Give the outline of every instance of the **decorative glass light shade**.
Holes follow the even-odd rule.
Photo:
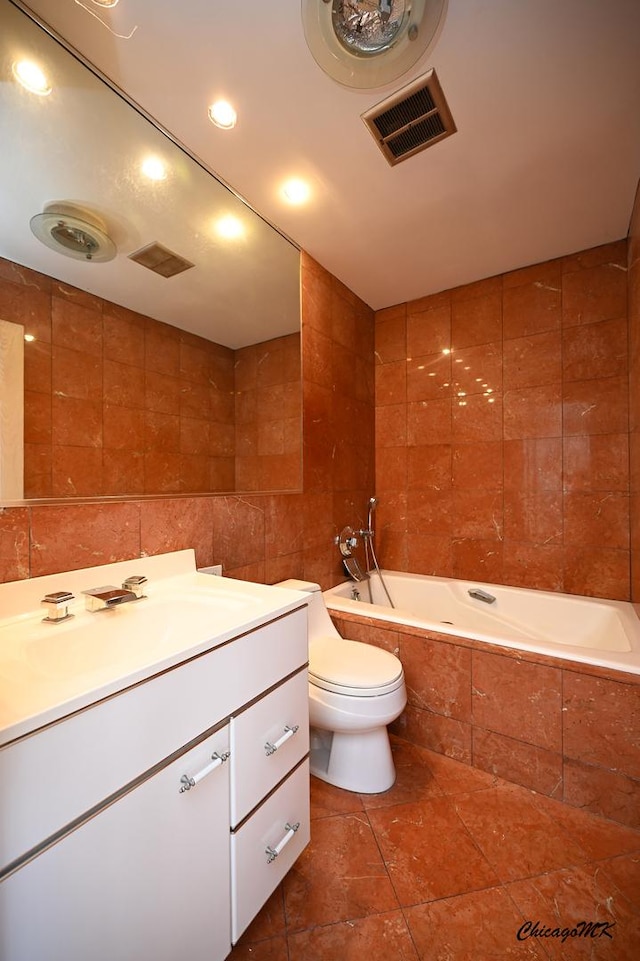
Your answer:
[[[382,86],[405,74],[427,51],[437,38],[444,22],[447,0],[302,0],[302,17],[306,41],[316,62],[331,77],[346,86],[363,89]]]
[[[94,214],[75,205],[64,203],[47,204],[43,213],[35,215],[30,221],[30,228],[35,237],[52,250],[72,258],[92,262],[102,262],[112,260],[116,254],[115,244],[106,233],[103,225]]]

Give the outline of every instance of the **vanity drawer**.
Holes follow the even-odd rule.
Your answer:
[[[235,826],[267,795],[309,751],[308,692],[308,674],[305,668],[240,714],[231,720],[231,826]]]
[[[309,763],[306,759],[287,779],[231,836],[231,874],[232,942],[235,943],[310,841]],[[291,830],[298,824],[297,830]]]
[[[0,749],[0,782],[5,786],[0,833],[0,869],[20,856],[213,726],[307,663],[306,606],[279,618],[97,704]]]

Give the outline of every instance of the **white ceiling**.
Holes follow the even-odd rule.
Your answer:
[[[627,232],[640,166],[640,2],[636,0],[449,0],[445,24],[435,47],[404,76],[386,87],[364,91],[345,88],[321,72],[305,44],[299,0],[123,0],[108,10],[89,0],[29,0],[28,6],[227,182],[255,208],[375,309],[623,237]],[[431,67],[435,67],[459,132],[393,168],[388,165],[360,118],[363,112]],[[286,207],[279,193],[283,179],[293,174],[309,179],[313,196],[305,208]],[[240,119],[234,131],[220,131],[207,120],[207,105],[221,95],[235,103]]]

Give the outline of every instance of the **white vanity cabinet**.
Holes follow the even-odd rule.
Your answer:
[[[0,887],[0,957],[5,961],[129,961],[146,958],[173,960],[186,956],[196,961],[225,958],[229,951],[228,763],[223,763],[187,792],[179,793],[182,775],[196,775],[208,766],[214,753],[224,757],[228,751],[228,723],[223,728],[161,769],[10,876]]]
[[[2,805],[0,816],[0,955],[0,961],[136,961],[146,957],[159,961],[224,961],[237,937],[264,903],[309,840],[309,807],[306,607],[301,606],[247,630],[137,683],[0,746]],[[282,845],[289,822],[297,827]]]

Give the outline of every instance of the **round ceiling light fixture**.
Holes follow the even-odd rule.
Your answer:
[[[300,206],[306,203],[309,199],[311,191],[308,183],[301,178],[295,177],[290,178],[282,185],[281,192],[287,202],[295,206]]]
[[[237,124],[237,113],[231,104],[224,100],[219,100],[209,106],[208,112],[209,120],[221,129],[232,129]]]
[[[395,80],[409,70],[431,47],[439,35],[445,19],[447,0],[302,0],[302,17],[306,41],[316,62],[331,77],[346,86],[363,89],[381,86]]]
[[[161,159],[156,156],[150,155],[143,160],[140,168],[143,174],[149,179],[153,181],[162,181],[167,179],[167,170],[165,165]]]
[[[105,231],[105,226],[95,214],[78,205],[60,202],[46,205],[43,212],[31,218],[30,227],[34,236],[49,248],[71,258],[93,262],[104,262],[114,259],[117,247]]]
[[[51,94],[52,88],[44,72],[39,65],[32,61],[28,60],[21,60],[15,62],[12,66],[14,76],[22,86],[30,92],[40,96],[47,96]]]

